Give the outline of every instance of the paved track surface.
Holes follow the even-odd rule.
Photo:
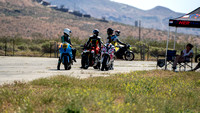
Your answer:
[[[56,75],[63,75],[76,77],[81,78],[93,77],[100,76],[108,76],[111,74],[120,73],[124,73],[132,71],[141,70],[151,70],[156,69],[156,62],[146,61],[128,61],[116,60],[114,64],[114,70],[104,71],[94,70],[92,66],[87,70],[80,69],[81,60],[77,58],[77,62],[73,65],[71,70],[64,70],[64,66],[62,64],[61,66],[61,70],[56,70],[58,58],[47,58],[27,57],[8,57],[0,56],[0,84],[9,83],[10,83],[16,80],[19,81],[28,81],[43,77],[55,76]]]

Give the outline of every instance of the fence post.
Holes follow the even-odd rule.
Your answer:
[[[57,50],[57,44],[55,40],[54,42],[54,58],[56,58]]]
[[[7,56],[7,39],[5,39],[5,56]]]
[[[59,52],[58,47],[58,43],[57,41],[57,45],[56,48],[57,46],[56,52],[57,50],[57,59],[58,57],[58,50]]]
[[[13,37],[13,57],[14,55],[14,50],[15,52],[14,46],[15,42]]]
[[[198,46],[196,44],[195,53],[195,57],[198,55],[197,50]]]
[[[149,48],[150,50],[150,46],[148,44],[148,50],[147,57],[147,61],[149,61],[150,52]]]
[[[143,61],[145,61],[145,45],[143,43]]]
[[[141,43],[139,47],[140,49],[140,57],[142,61],[142,48]]]
[[[49,46],[50,52],[50,59],[51,57],[51,41],[50,44],[50,48]]]

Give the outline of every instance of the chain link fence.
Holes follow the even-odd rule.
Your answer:
[[[27,39],[12,37],[3,37],[1,38],[0,39],[0,56],[21,56],[40,57],[44,57],[57,58],[59,55],[58,46],[60,43],[60,41],[59,40],[41,39]],[[145,61],[145,60],[149,61],[156,60],[157,55],[165,55],[165,50],[164,44],[163,47],[159,47],[159,45],[152,45],[149,44],[138,42],[130,45],[132,45],[132,51],[134,52],[135,56],[135,60],[141,60]],[[73,40],[75,40],[77,44],[72,47],[77,49],[77,57],[80,58],[82,50],[81,45],[82,44],[84,44],[84,41],[81,42],[75,39]],[[197,45],[195,45],[193,49],[195,57],[197,54],[200,53]],[[178,47],[177,48],[177,53],[179,53],[184,49],[185,49],[186,44],[185,46],[184,44]]]

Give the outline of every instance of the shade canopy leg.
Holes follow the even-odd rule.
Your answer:
[[[177,26],[175,29],[175,34],[174,41],[174,45],[173,50],[177,49],[176,48],[176,44],[177,32]]]
[[[166,48],[165,61],[165,70],[167,70],[167,54],[169,42],[170,32],[170,25],[168,29],[168,34],[167,41]]]

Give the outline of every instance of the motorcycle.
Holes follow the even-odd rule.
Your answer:
[[[104,71],[104,69],[107,71],[113,69],[114,57],[115,48],[112,44],[108,43],[103,46],[105,47],[102,47],[101,54],[101,71]]]
[[[72,51],[71,47],[69,43],[65,42],[66,43],[60,44],[59,49],[60,55],[60,59],[62,63],[64,66],[65,70],[70,70],[71,69],[71,65],[73,65],[72,56]],[[58,69],[59,71],[59,68]]]
[[[118,47],[119,48],[115,53],[116,58],[122,59],[126,58],[124,59],[130,61],[134,60],[135,56],[133,52],[131,50],[130,52],[131,46],[129,44],[125,46],[119,45],[115,47]]]
[[[94,69],[100,69],[100,53],[99,55],[100,48],[98,47],[85,47],[84,45],[83,51],[81,55],[82,59],[81,57],[81,64],[83,69],[88,69],[88,67],[93,66]]]

